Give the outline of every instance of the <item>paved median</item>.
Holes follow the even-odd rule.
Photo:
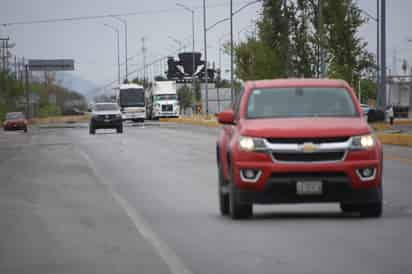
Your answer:
[[[390,126],[384,123],[380,123],[378,124],[373,124],[372,126],[377,132],[376,134],[383,144],[395,145],[406,146],[412,146],[412,134],[396,133],[391,133],[383,132],[382,130],[390,129]],[[185,124],[212,127],[218,127],[220,126],[216,119],[211,117],[212,118],[207,119],[200,117],[183,117],[181,118],[163,118],[159,121],[163,122]],[[407,125],[412,125],[412,120],[400,120],[395,122],[396,124]]]

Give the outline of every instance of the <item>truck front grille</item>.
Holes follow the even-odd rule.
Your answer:
[[[173,110],[173,105],[169,104],[170,105],[162,105],[162,112],[172,112]]]
[[[284,162],[330,162],[343,160],[344,156],[345,156],[345,152],[341,151],[342,152],[327,152],[305,153],[296,152],[288,153],[280,153],[276,152],[272,153],[274,160]]]
[[[108,119],[112,119],[116,118],[116,115],[112,115],[112,114],[110,115],[99,115],[98,118],[100,120]]]
[[[270,143],[283,144],[295,144],[312,143],[316,144],[325,143],[338,143],[345,142],[349,140],[349,137],[320,137],[318,138],[269,138],[266,140]]]

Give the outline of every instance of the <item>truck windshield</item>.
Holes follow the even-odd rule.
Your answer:
[[[280,88],[258,89],[253,90],[248,100],[247,115],[247,119],[270,118],[301,117],[356,117],[360,115],[357,110],[350,94],[345,88],[321,87],[312,87],[308,88],[304,87],[293,87],[289,88]]]
[[[6,120],[13,120],[24,119],[24,115],[21,113],[8,113],[6,116]]]
[[[122,107],[144,107],[145,105],[144,90],[142,89],[121,89],[119,92],[119,105]]]
[[[171,100],[177,100],[177,95],[173,94],[165,94],[161,95],[155,95],[154,97],[154,101]]]
[[[119,110],[119,109],[118,105],[113,103],[114,104],[110,104],[106,103],[108,104],[96,104],[95,106],[95,110],[98,111],[115,111]]]

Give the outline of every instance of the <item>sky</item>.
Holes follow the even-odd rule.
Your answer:
[[[204,51],[202,0],[73,0],[69,1],[57,0],[0,0],[0,24],[13,22],[72,17],[132,13],[136,11],[135,15],[121,17],[128,22],[128,55],[134,58],[129,61],[129,72],[141,68],[143,63],[142,44],[143,36],[147,49],[147,61],[155,60],[163,56],[173,55],[178,51],[179,45],[175,40],[183,41],[187,50],[191,50],[191,13],[175,5],[177,1],[195,10],[195,37],[196,51]],[[40,24],[14,25],[0,28],[0,36],[9,36],[16,45],[12,52],[18,56],[33,59],[71,58],[75,60],[75,74],[100,86],[117,79],[116,35],[113,30],[104,25],[109,24],[116,27],[121,31],[120,49],[121,53],[121,62],[124,63],[124,25],[114,18],[99,18],[99,19]],[[394,71],[400,72],[401,59],[406,59],[412,65],[412,43],[408,43],[408,39],[412,39],[411,18],[412,0],[387,0],[387,19],[388,67]],[[259,18],[260,4],[255,4],[245,9],[234,17],[234,26],[235,40],[243,39],[247,33],[253,31],[254,26],[253,21]],[[207,32],[208,56],[211,63],[215,62],[217,67],[219,60],[219,42],[229,39],[229,25],[227,21]],[[207,27],[229,15],[229,0],[206,0],[207,12],[206,19]],[[360,31],[359,36],[368,42],[368,47],[371,52],[376,53],[376,23],[371,19]],[[361,8],[371,14],[376,16],[376,0],[357,0]],[[165,63],[152,66],[151,74],[158,74],[166,69]],[[229,57],[222,54],[222,66],[224,71],[229,68]],[[235,9],[250,1],[244,0],[234,0]],[[142,72],[135,72],[132,76],[142,76]],[[124,66],[122,66],[122,75],[124,75]],[[397,62],[397,69],[392,68]],[[394,57],[396,51],[396,62]]]

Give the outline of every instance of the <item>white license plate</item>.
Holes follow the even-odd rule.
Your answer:
[[[103,121],[107,123],[111,121],[109,119],[105,119],[105,120]]]
[[[323,191],[323,185],[321,181],[298,181],[296,185],[297,194],[300,195],[321,195]]]

